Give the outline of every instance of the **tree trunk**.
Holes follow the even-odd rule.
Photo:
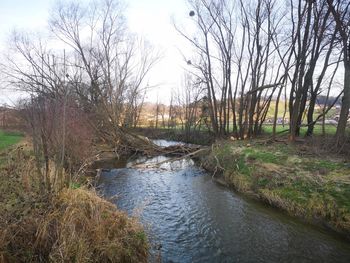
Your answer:
[[[312,93],[310,100],[309,109],[307,114],[307,118],[308,128],[306,134],[306,136],[311,136],[313,133],[315,122],[314,124],[313,118],[314,110],[316,102],[317,95],[316,93]]]
[[[345,141],[345,136],[347,121],[349,113],[350,105],[350,59],[348,62],[345,58],[344,65],[345,70],[344,83],[344,94],[342,100],[342,105],[339,120],[337,129],[336,134],[336,139],[337,145],[342,145]]]

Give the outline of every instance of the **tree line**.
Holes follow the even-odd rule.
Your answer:
[[[184,78],[182,87],[171,96],[167,124],[169,128],[179,118],[183,128],[189,134],[192,129],[204,126],[217,136],[230,134],[238,139],[255,137],[261,133],[270,108],[274,103],[273,136],[277,134],[276,129],[280,105],[283,101],[283,119],[289,118],[289,138],[293,141],[300,133],[300,128],[307,125],[307,135],[311,137],[316,122],[323,119],[333,106],[341,100],[341,108],[336,136],[336,145],[344,144],[350,104],[350,3],[345,0],[232,0],[188,0],[191,8],[187,22],[194,26],[195,32],[188,33],[175,24],[175,28],[191,45],[190,56],[184,53],[189,71]],[[117,152],[140,149],[146,142],[127,131],[131,127],[135,127],[139,121],[147,89],[147,75],[160,58],[157,52],[145,41],[130,33],[125,20],[123,4],[117,0],[100,0],[85,4],[75,1],[56,3],[50,14],[48,35],[35,36],[24,32],[13,32],[6,58],[2,60],[1,69],[7,83],[12,87],[26,92],[29,96],[17,105],[33,139],[33,148],[38,171],[44,179],[42,187],[48,190],[60,189],[81,171],[94,143],[107,142]],[[165,110],[157,102],[156,127],[160,120],[165,127]],[[320,98],[325,102],[322,112],[315,118],[315,107]]]
[[[25,92],[29,95],[19,103],[18,108],[27,126],[27,131],[32,137],[34,153],[38,171],[43,179],[43,188],[49,191],[60,189],[70,182],[73,177],[78,175],[86,165],[85,161],[91,154],[93,146],[96,142],[110,144],[116,153],[136,148],[133,144],[137,137],[133,137],[126,132],[127,127],[132,127],[138,119],[147,87],[146,76],[160,57],[152,46],[142,39],[129,32],[124,15],[125,8],[121,2],[114,0],[100,0],[85,4],[77,1],[59,2],[53,7],[49,17],[49,33],[37,35],[26,32],[13,32],[7,54],[1,65],[1,70],[7,82],[11,87]]]
[[[193,77],[193,86],[201,85],[209,114],[211,128],[215,135],[233,134],[238,139],[260,135],[270,107],[274,104],[273,137],[277,133],[276,128],[280,110],[280,103],[284,102],[283,119],[288,119],[289,127],[289,139],[293,142],[300,133],[300,128],[307,126],[306,136],[312,136],[316,122],[323,119],[333,106],[341,100],[341,108],[336,135],[337,146],[345,142],[346,136],[346,128],[349,115],[350,97],[349,64],[350,39],[349,35],[350,11],[350,2],[345,0],[250,0],[246,1],[240,0],[231,1],[219,0],[189,0],[190,10],[188,23],[195,27],[195,32],[188,32],[175,23],[175,28],[190,44],[192,49],[190,54],[183,53],[188,65],[188,70]],[[320,98],[324,101],[324,108],[315,118],[315,107]]]

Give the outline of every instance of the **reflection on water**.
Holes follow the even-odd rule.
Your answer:
[[[120,209],[125,210],[130,214],[140,214],[140,219],[145,226],[152,242],[163,245],[160,250],[163,262],[350,262],[350,245],[316,229],[301,223],[272,209],[253,201],[248,200],[214,183],[209,175],[194,165],[191,160],[185,160],[162,164],[159,168],[147,168],[147,164],[164,161],[166,157],[160,156],[146,161],[141,158],[129,163],[127,168],[116,169],[103,173],[100,179],[100,189],[106,197],[116,196],[115,202]],[[132,168],[134,163],[146,162],[144,167]],[[162,146],[169,145],[163,142]]]

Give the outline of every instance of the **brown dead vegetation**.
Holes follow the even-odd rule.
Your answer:
[[[0,262],[132,262],[146,262],[148,254],[147,238],[142,228],[136,220],[128,217],[125,213],[118,211],[114,205],[102,199],[93,191],[74,184],[54,194],[45,194],[40,190],[40,186],[35,169],[34,159],[29,152],[24,150],[20,147],[8,152],[5,156],[1,156],[0,179],[0,197],[2,201],[0,205]]]

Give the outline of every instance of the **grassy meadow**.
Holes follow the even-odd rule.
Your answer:
[[[23,134],[19,132],[11,132],[0,130],[0,150],[2,150],[19,142],[24,138]]]

